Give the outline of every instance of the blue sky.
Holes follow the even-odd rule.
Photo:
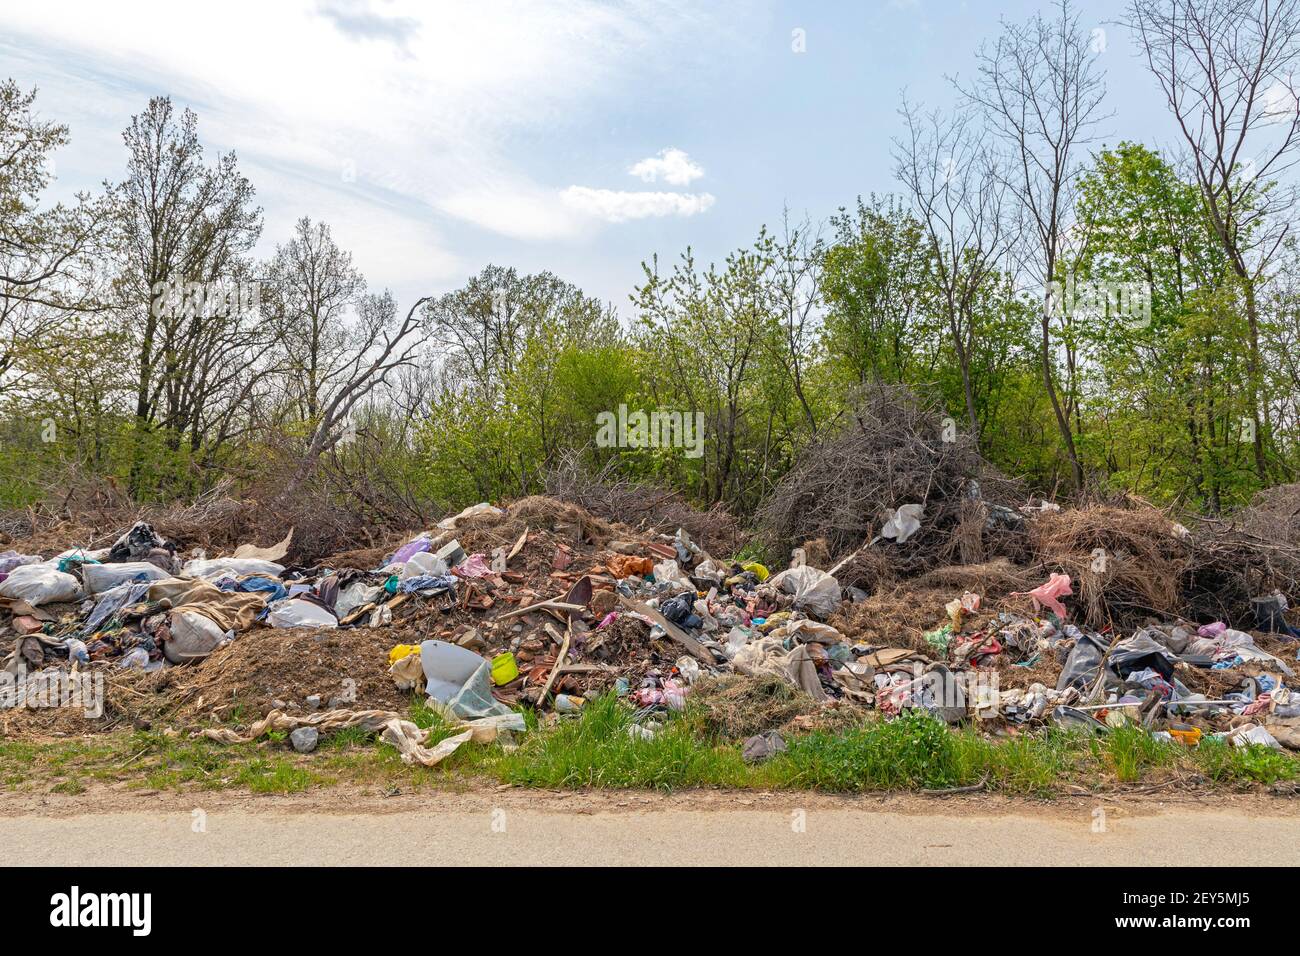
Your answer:
[[[260,252],[268,255],[302,214],[329,222],[375,288],[390,287],[401,299],[453,289],[488,262],[554,272],[618,306],[623,315],[644,258],[674,259],[689,243],[704,260],[718,259],[781,217],[782,208],[820,220],[861,194],[893,190],[890,152],[901,91],[931,107],[954,103],[945,75],[969,76],[979,40],[996,36],[999,17],[1022,20],[1043,3],[869,0],[862,2],[687,2],[306,0],[195,4],[41,2],[0,6],[0,73],[38,88],[42,116],[69,124],[73,141],[55,158],[59,196],[122,177],[126,160],[119,133],[152,95],[164,93],[198,112],[200,136],[211,151],[235,149],[267,219]],[[1123,4],[1107,0],[1083,4],[1085,24],[1103,30],[1109,112],[1103,142],[1129,138],[1171,148],[1174,130],[1119,18]]]

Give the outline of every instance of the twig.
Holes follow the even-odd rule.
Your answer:
[[[503,621],[532,611],[549,609],[579,612],[585,610],[585,606],[565,602],[558,599],[548,599],[529,606],[498,615],[496,621]]]
[[[966,786],[943,789],[921,789],[922,793],[929,796],[943,796],[980,791],[985,789],[989,777],[985,775],[978,783]]]

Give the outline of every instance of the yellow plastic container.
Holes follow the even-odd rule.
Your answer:
[[[508,684],[519,676],[518,665],[512,652],[506,652],[491,658],[491,675],[494,683],[498,686]]]

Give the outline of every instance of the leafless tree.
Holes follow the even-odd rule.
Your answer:
[[[1004,209],[1005,179],[993,151],[983,141],[983,129],[968,112],[946,115],[938,111],[923,113],[917,105],[904,100],[901,110],[907,132],[894,143],[895,173],[910,198],[930,248],[932,280],[937,292],[936,298],[958,361],[968,422],[978,449],[979,423],[972,369],[977,310],[986,284],[995,278],[1013,233]]]
[[[52,179],[53,152],[68,142],[68,127],[40,120],[34,109],[36,90],[24,90],[11,79],[0,83],[0,395],[22,385],[23,355],[43,349],[58,330],[102,308],[106,289],[102,274],[94,268],[105,233],[108,201],[80,193],[73,204],[43,204],[43,194]]]
[[[322,454],[338,442],[355,407],[378,388],[388,383],[398,371],[415,363],[425,340],[428,324],[425,307],[432,299],[423,296],[411,306],[404,318],[398,319],[395,301],[389,292],[376,295],[367,295],[359,301],[355,331],[356,342],[366,343],[366,347],[356,349],[338,369],[329,392],[322,396],[319,412],[296,471],[282,494],[291,496],[309,478]]]
[[[349,326],[348,320],[365,288],[365,281],[352,264],[352,256],[335,243],[328,225],[305,217],[296,222],[294,237],[278,248],[268,268],[263,297],[263,312],[276,326],[285,366],[281,381],[285,384],[299,420],[314,424],[320,412],[322,397],[331,391],[358,351],[363,351],[369,343],[358,339],[358,330]]]
[[[985,113],[991,127],[1010,152],[1007,182],[1025,220],[1022,266],[1028,279],[1043,291],[1039,335],[1041,373],[1076,487],[1082,487],[1084,478],[1071,421],[1074,408],[1075,353],[1068,336],[1058,343],[1048,288],[1057,277],[1058,260],[1073,216],[1075,179],[1099,123],[1103,121],[1104,80],[1098,64],[1099,53],[1068,0],[1059,0],[1051,18],[1036,14],[1024,24],[1006,23],[995,43],[982,45],[978,53],[978,77],[970,84],[957,84],[959,90]],[[1058,348],[1064,352],[1065,387],[1058,384]]]
[[[205,165],[194,112],[186,109],[178,119],[169,98],[155,97],[122,134],[128,151],[128,176],[118,192],[119,245],[122,256],[121,282],[127,302],[123,323],[135,339],[135,409],[137,444],[132,469],[132,491],[139,491],[140,438],[157,424],[164,428],[168,447],[177,448],[188,430],[192,447],[202,443],[201,425],[223,393],[244,391],[237,383],[267,342],[255,332],[255,312],[239,304],[239,285],[250,280],[246,257],[261,231],[261,209],[252,205],[253,185],[240,173],[234,153],[220,155],[212,166]],[[219,301],[226,293],[233,294],[234,306]]]

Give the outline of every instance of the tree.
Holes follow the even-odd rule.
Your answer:
[[[249,297],[249,265],[244,258],[261,233],[261,209],[252,205],[253,186],[239,171],[235,153],[220,154],[212,166],[205,166],[194,113],[188,109],[177,119],[170,98],[154,97],[143,113],[134,117],[122,136],[128,151],[127,177],[118,191],[117,215],[121,253],[121,283],[126,299],[124,319],[135,340],[137,456],[132,469],[131,490],[141,492],[144,440],[155,424],[162,426],[166,447],[176,451],[188,430],[191,450],[199,448],[218,402],[247,395],[249,374],[268,342]]]
[[[753,245],[730,253],[722,265],[700,269],[689,247],[667,276],[659,274],[657,258],[643,265],[646,283],[637,287],[633,300],[637,308],[642,352],[655,360],[646,375],[652,398],[663,407],[679,407],[684,397],[687,412],[704,415],[706,441],[699,478],[701,494],[710,503],[739,501],[759,493],[761,484],[787,436],[775,433],[778,411],[762,381],[764,362],[774,350],[767,336],[782,335],[771,306],[777,298],[769,284],[774,264],[774,243],[764,227]],[[754,400],[762,393],[767,403]]]
[[[49,346],[49,334],[100,307],[98,282],[93,258],[100,250],[107,213],[107,202],[80,193],[72,206],[61,203],[42,209],[41,198],[49,184],[54,151],[69,141],[68,127],[38,120],[33,108],[37,90],[24,91],[11,79],[0,84],[0,393],[20,386],[23,354]]]
[[[853,214],[843,209],[831,221],[835,239],[824,256],[826,314],[824,326],[826,352],[830,361],[847,373],[852,383],[859,385],[872,381],[898,383],[928,379],[938,363],[936,312],[930,298],[932,290],[927,281],[931,251],[920,222],[896,197],[872,196],[866,201],[859,197]]]
[[[411,306],[404,318],[398,319],[396,302],[386,290],[383,294],[365,296],[359,301],[354,334],[361,347],[352,349],[345,360],[339,363],[327,392],[321,396],[321,406],[315,419],[297,468],[281,495],[285,498],[292,496],[312,474],[321,456],[338,442],[354,409],[377,389],[388,383],[399,370],[414,365],[424,344],[428,327],[426,308],[431,298],[423,296]]]
[[[763,337],[769,356],[785,377],[801,411],[810,436],[816,436],[818,425],[812,399],[808,393],[809,371],[816,359],[821,327],[820,319],[825,245],[820,233],[807,221],[791,225],[788,209],[783,212],[781,238],[772,240],[768,246],[768,274],[764,279],[769,298],[768,307],[776,322],[778,334]]]
[[[1068,326],[1068,314],[1053,309],[1049,286],[1057,277],[1057,266],[1072,218],[1075,179],[1086,147],[1103,115],[1104,84],[1097,62],[1098,54],[1068,0],[1060,0],[1051,20],[1037,13],[1025,24],[1003,23],[1003,32],[992,45],[982,45],[978,53],[979,71],[977,81],[959,88],[983,113],[1010,153],[1008,182],[1026,221],[1022,259],[1028,278],[1044,291],[1039,326],[1039,349],[1042,378],[1076,488],[1083,487],[1084,476],[1074,437],[1076,360]],[[1066,380],[1058,385],[1057,347],[1063,351]]]
[[[1179,128],[1209,221],[1241,287],[1249,336],[1249,381],[1255,466],[1262,480],[1270,474],[1267,406],[1263,399],[1260,288],[1290,229],[1289,215],[1296,202],[1295,187],[1277,182],[1297,161],[1300,144],[1300,92],[1294,76],[1300,65],[1300,6],[1293,0],[1133,0],[1128,11],[1129,25],[1139,39],[1148,68],[1156,78]]]
[[[1240,415],[1250,409],[1241,387],[1248,358],[1247,337],[1225,292],[1232,290],[1230,267],[1205,218],[1197,187],[1180,179],[1171,165],[1156,153],[1138,144],[1122,143],[1114,149],[1103,150],[1080,181],[1076,254],[1063,264],[1063,275],[1082,284],[1096,277],[1146,290],[1146,313],[1114,314],[1108,295],[1081,304],[1073,318],[1091,370],[1093,405],[1106,422],[1098,437],[1105,443],[1102,467],[1126,485],[1163,499],[1193,500],[1210,513],[1221,512],[1226,498],[1240,499],[1242,487],[1233,434]]]
[[[276,325],[286,373],[282,377],[299,420],[315,426],[324,400],[357,353],[369,345],[347,321],[365,290],[365,280],[352,264],[352,256],[334,242],[328,224],[303,217],[296,223],[294,237],[278,247],[267,269],[263,311]]]
[[[441,404],[453,406],[477,422],[473,431],[496,444],[490,462],[467,456],[465,467],[481,474],[479,485],[486,488],[505,484],[520,494],[539,487],[540,474],[562,446],[571,441],[584,445],[590,438],[596,407],[575,418],[580,402],[567,392],[569,375],[580,375],[581,355],[605,354],[612,362],[624,338],[613,310],[552,273],[520,274],[516,269],[489,265],[460,289],[437,298],[430,304],[430,318],[441,361]],[[441,416],[437,427],[449,427]]]
[[[923,115],[918,107],[904,100],[902,111],[907,134],[894,142],[895,174],[909,194],[929,248],[928,267],[934,303],[945,324],[958,363],[964,407],[973,438],[978,448],[980,427],[973,362],[983,293],[990,282],[998,282],[998,264],[1010,245],[1009,225],[1003,207],[1004,184],[993,153],[981,143],[981,131],[972,124],[969,114],[946,117],[939,112]]]

